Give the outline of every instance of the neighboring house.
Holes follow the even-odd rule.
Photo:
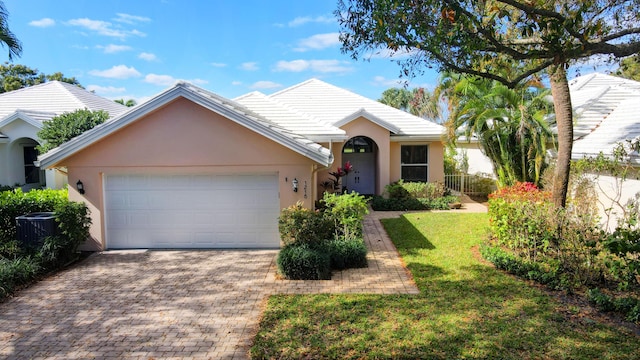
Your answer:
[[[45,185],[54,188],[59,188],[65,185],[66,177],[63,173],[51,170],[46,172],[42,171],[33,164],[38,155],[35,147],[41,143],[37,135],[42,127],[43,122],[63,113],[85,108],[92,110],[106,110],[112,117],[122,114],[127,108],[110,100],[98,96],[75,85],[57,81],[52,81],[46,83],[0,94],[0,185],[21,185],[24,189],[28,189]]]
[[[572,104],[577,121],[574,127],[574,141],[572,153],[572,159],[577,160],[587,157],[595,157],[601,152],[607,156],[611,156],[616,145],[627,140],[633,140],[640,137],[640,82],[598,73],[594,73],[571,80],[569,85],[572,97]],[[622,185],[613,177],[601,174],[596,183],[599,194],[601,215],[605,221],[609,218],[604,209],[610,209],[609,229],[615,227],[617,220],[623,213],[623,208],[619,204],[623,206],[640,191],[640,181],[634,178],[625,181]],[[640,157],[634,152],[628,160],[635,166],[640,166]]]
[[[441,126],[318,80],[312,79],[271,95],[251,93],[231,101],[188,83],[179,83],[126,113],[89,131],[40,157],[40,166],[44,168],[67,167],[70,184],[83,184],[83,195],[70,185],[70,199],[86,201],[91,211],[92,221],[91,234],[93,242],[85,247],[96,249],[140,248],[276,248],[280,246],[277,223],[280,210],[299,202],[310,209],[323,193],[319,184],[328,177],[328,172],[348,160],[354,164],[354,171],[346,179],[346,188],[368,194],[381,194],[388,183],[401,179],[429,181],[443,181],[443,145],[440,139],[445,130]]]

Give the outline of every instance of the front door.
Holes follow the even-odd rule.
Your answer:
[[[347,191],[354,191],[366,195],[371,195],[375,194],[376,179],[377,147],[372,139],[363,136],[359,136],[348,140],[343,149],[343,162],[349,161],[353,167],[353,171],[342,179],[342,185],[347,187]]]

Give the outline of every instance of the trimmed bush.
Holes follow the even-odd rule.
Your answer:
[[[88,209],[84,203],[68,202],[66,190],[33,190],[24,194],[20,189],[0,193],[0,246],[0,300],[13,292],[17,286],[23,285],[32,281],[39,275],[49,271],[57,269],[78,258],[77,247],[89,237],[89,229],[91,222]],[[37,248],[21,249],[16,240],[16,224],[15,217],[29,213],[43,211],[51,211],[55,212],[60,233],[56,235],[45,238],[43,244]]]
[[[42,190],[33,190],[25,193],[19,188],[9,191],[0,192],[0,252],[0,256],[9,257],[13,257],[17,255],[18,249],[15,243],[16,237],[16,217],[30,213],[37,212],[48,212],[55,211],[56,207],[68,202],[66,190],[52,190],[48,189]]]
[[[303,208],[301,203],[296,204],[282,210],[278,223],[280,235],[284,245],[303,244],[318,244],[333,237],[335,232],[333,219],[327,218],[323,212]]]
[[[371,204],[372,208],[377,211],[400,211],[423,210],[448,210],[450,203],[458,202],[459,201],[458,197],[450,195],[438,198],[431,199],[421,198],[386,198],[377,195],[373,197]]]
[[[341,238],[327,241],[323,248],[326,252],[330,254],[331,264],[331,269],[340,270],[351,268],[360,268],[367,267],[367,258],[366,260],[367,250],[366,245],[362,239],[347,239]]]
[[[319,249],[314,248],[305,243],[298,245],[292,245],[286,246],[280,250],[277,259],[277,263],[280,273],[288,279],[295,280],[327,280],[331,278],[331,260],[329,254]]]
[[[449,210],[449,203],[457,202],[460,200],[455,196],[451,196],[445,187],[443,183],[411,182],[404,182],[402,180],[390,184],[385,187],[385,196],[374,196],[371,204],[373,209],[377,211],[398,211],[421,210]]]

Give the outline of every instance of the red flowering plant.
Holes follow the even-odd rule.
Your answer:
[[[524,258],[534,262],[538,254],[546,252],[550,245],[555,241],[557,228],[554,224],[555,214],[550,192],[540,189],[532,183],[524,182],[518,182],[511,186],[502,188],[489,195],[489,207],[490,229],[494,239],[501,246],[505,246]]]
[[[324,182],[321,185],[327,190],[330,186],[334,191],[342,189],[340,179],[346,176],[353,171],[353,166],[348,160],[342,167],[338,167],[336,171],[328,172],[333,178]]]

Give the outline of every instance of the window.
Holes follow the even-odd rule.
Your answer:
[[[401,145],[401,177],[404,181],[413,182],[424,182],[428,181],[428,145]]]
[[[40,169],[34,165],[34,161],[36,161],[38,156],[38,152],[34,146],[24,146],[23,151],[24,161],[24,165],[25,183],[27,184],[40,183]]]
[[[362,136],[358,136],[348,140],[345,144],[343,148],[343,153],[374,153],[374,144],[373,140],[367,137]]]

